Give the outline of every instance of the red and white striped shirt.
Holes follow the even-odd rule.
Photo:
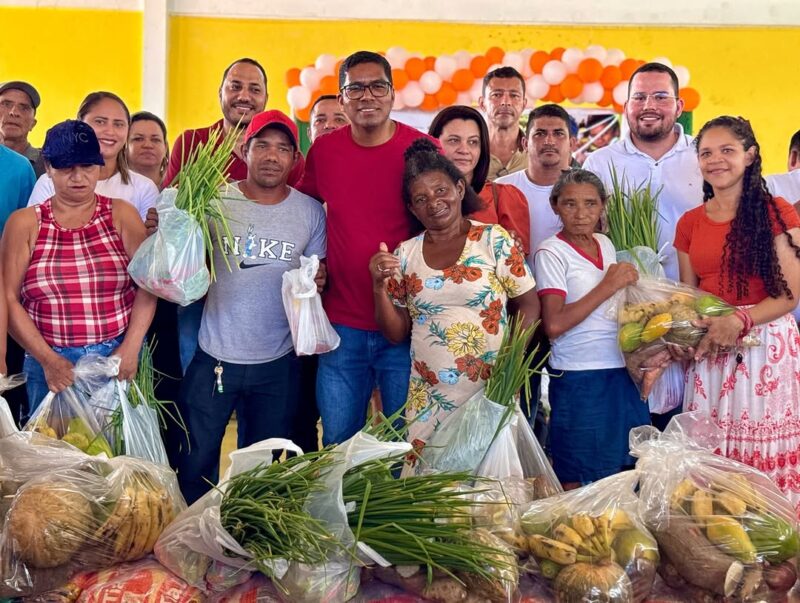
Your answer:
[[[51,346],[72,347],[95,344],[119,336],[127,329],[136,292],[134,284],[127,271],[129,260],[120,235],[112,222],[112,200],[97,194],[95,212],[87,224],[79,228],[71,229],[63,228],[54,220],[51,199],[36,207],[39,231],[21,289],[21,302],[46,342]]]

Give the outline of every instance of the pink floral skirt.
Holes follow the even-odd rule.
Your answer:
[[[797,324],[790,314],[768,323],[754,327],[751,333],[759,337],[761,345],[706,358],[690,366],[687,376],[683,411],[699,411],[707,413],[726,432],[725,442],[718,453],[757,468],[770,476],[794,506],[800,518],[800,335]],[[742,362],[736,362],[740,352]]]

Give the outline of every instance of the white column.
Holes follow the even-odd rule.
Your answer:
[[[142,108],[153,113],[166,120],[167,97],[168,28],[169,14],[168,6],[169,0],[143,0],[142,88]]]

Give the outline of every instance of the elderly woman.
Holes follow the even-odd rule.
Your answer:
[[[638,273],[632,264],[616,262],[616,251],[609,238],[597,232],[607,195],[602,183],[594,174],[580,168],[563,173],[552,189],[550,203],[564,226],[560,232],[542,242],[535,254],[535,273],[542,306],[543,325],[552,347],[550,363],[554,377],[549,384],[549,398],[551,406],[550,436],[553,467],[564,488],[571,489],[621,471],[634,462],[628,453],[628,434],[631,428],[649,423],[649,410],[629,376],[617,342],[617,323],[608,316],[608,302],[616,292],[637,281]]]
[[[127,147],[127,155],[130,168],[135,172],[151,179],[158,189],[162,189],[164,176],[169,160],[169,149],[167,141],[167,131],[163,120],[154,114],[146,111],[140,111],[131,116]]]
[[[700,169],[704,179],[704,205],[684,214],[677,226],[675,242],[682,281],[718,296],[739,309],[734,314],[704,320],[708,332],[700,342],[690,366],[683,410],[700,410],[710,415],[726,434],[721,453],[766,472],[800,511],[800,335],[791,314],[800,294],[800,219],[791,204],[770,194],[762,177],[760,149],[748,120],[723,115],[705,124],[695,140]],[[760,338],[761,346],[740,348],[737,343],[748,332]]]
[[[14,212],[7,223],[2,243],[3,268],[10,332],[26,351],[24,366],[31,411],[37,406],[48,391],[59,392],[73,383],[73,363],[88,353],[120,356],[119,379],[131,379],[136,373],[139,352],[155,308],[155,298],[143,290],[137,290],[127,272],[129,260],[145,237],[144,226],[134,207],[126,202],[96,194],[95,189],[104,162],[96,135],[87,123],[69,120],[56,125],[48,131],[42,151],[54,191],[52,196],[41,204]]]
[[[418,139],[407,149],[402,198],[420,234],[400,244],[393,255],[384,246],[370,261],[377,321],[383,335],[393,342],[403,341],[411,332],[411,356],[412,366],[406,414],[409,419],[418,419],[410,425],[409,438],[417,447],[424,445],[449,413],[465,402],[484,385],[497,354],[507,323],[506,301],[512,297],[525,326],[539,318],[539,305],[534,288],[535,283],[520,250],[502,226],[482,224],[463,217],[480,203],[457,167],[439,152],[428,139]]]
[[[489,134],[485,121],[480,113],[474,108],[461,105],[446,107],[436,115],[429,128],[429,134],[440,141],[443,153],[459,170],[467,183],[478,195],[481,202],[478,208],[473,211],[467,217],[473,220],[489,224],[499,224],[520,241],[526,256],[530,253],[530,220],[527,200],[521,191],[512,185],[487,182],[490,157]]]
[[[99,143],[104,164],[101,166],[97,182],[97,193],[105,197],[124,200],[136,208],[142,220],[146,218],[147,210],[155,205],[158,189],[150,179],[130,169],[126,152],[130,121],[130,114],[127,107],[121,98],[110,92],[101,91],[89,94],[80,105],[78,112],[78,119],[88,124],[93,129]],[[52,197],[54,193],[54,185],[49,174],[43,174],[37,182],[29,199],[28,206],[38,204]]]

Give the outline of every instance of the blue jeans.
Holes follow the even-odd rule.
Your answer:
[[[319,356],[319,366],[317,376],[317,404],[321,415],[323,431],[323,444],[339,443],[348,439],[365,425],[370,396],[376,381],[380,391],[384,415],[391,416],[406,403],[410,373],[410,345],[408,341],[397,345],[392,344],[378,331],[369,331],[333,324],[334,328],[341,338],[340,346],[335,350]]]
[[[32,356],[26,352],[23,364],[23,370],[27,377],[26,387],[29,403],[29,416],[31,416],[49,391],[43,368],[39,362]],[[117,349],[124,337],[121,335],[117,338],[90,345],[73,347],[67,347],[51,346],[54,351],[74,364],[81,358],[90,354],[95,354],[105,357],[109,356]]]
[[[180,359],[183,374],[185,375],[198,347],[198,340],[205,300],[204,298],[186,306],[177,308],[178,336],[178,340]]]

